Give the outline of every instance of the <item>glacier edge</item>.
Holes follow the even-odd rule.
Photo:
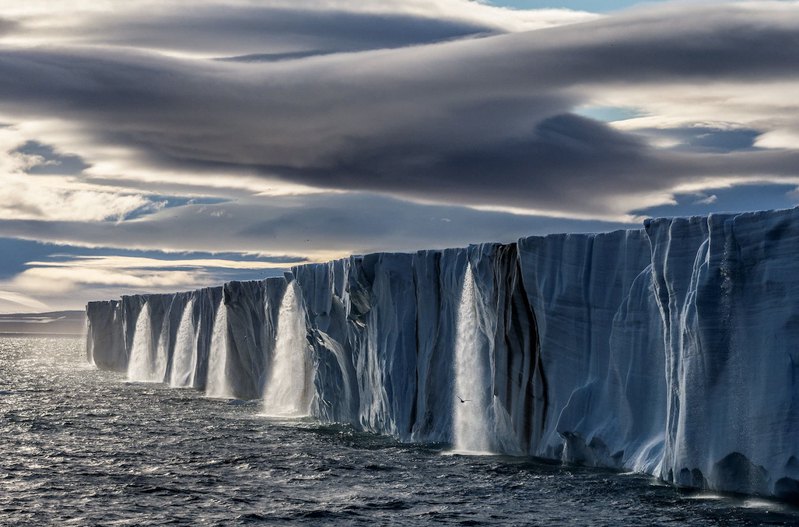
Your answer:
[[[491,451],[648,473],[679,486],[770,496],[793,501],[799,499],[799,294],[799,209],[648,220],[641,229],[594,234],[569,234],[527,237],[510,244],[487,243],[456,249],[371,254],[294,267],[285,276],[167,295],[135,295],[87,304],[87,356],[98,368],[127,372],[135,341],[149,343],[152,371],[169,383],[177,354],[190,387],[205,390],[211,351],[225,355],[223,376],[231,398],[263,399],[271,375],[282,300],[289,287],[300,297],[292,311],[307,335],[292,340],[312,361],[312,372],[301,375],[312,416],[320,421],[348,423],[361,430],[390,435],[403,441],[453,443],[459,404],[471,404],[469,394],[456,393],[458,318],[469,317],[470,337],[483,364],[472,383],[490,390],[479,415]],[[225,337],[222,349],[211,350],[215,319],[225,319]],[[471,283],[469,310],[460,306],[467,268]],[[192,339],[179,338],[179,326],[192,327]],[[148,327],[149,335],[135,339],[136,327]],[[226,317],[217,317],[219,306],[225,306]],[[144,313],[148,324],[136,324]]]

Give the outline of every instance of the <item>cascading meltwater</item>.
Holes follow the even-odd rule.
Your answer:
[[[456,452],[469,453],[487,453],[492,450],[491,431],[488,408],[491,403],[491,389],[487,383],[488,375],[488,365],[487,348],[481,338],[475,304],[475,288],[471,265],[467,265],[463,280],[463,284],[457,318],[454,367],[453,422],[453,446]]]
[[[178,328],[171,369],[170,386],[175,387],[194,387],[197,367],[197,329],[194,322],[194,299],[191,299],[184,307]]]
[[[799,341],[799,275],[794,271],[799,249],[799,209],[646,222],[644,229],[597,234],[574,234],[524,238],[513,244],[489,244],[411,254],[382,253],[294,267],[288,279],[243,283],[179,295],[145,295],[89,304],[87,348],[97,367],[128,371],[130,379],[165,380],[162,361],[170,361],[170,381],[185,364],[181,332],[188,307],[179,315],[177,306],[195,296],[195,385],[209,395],[277,400],[276,393],[295,393],[296,385],[279,389],[285,372],[308,389],[309,415],[323,422],[340,422],[407,441],[448,443],[458,450],[519,454],[652,474],[676,485],[799,499],[799,404],[795,403]],[[306,353],[308,369],[293,368],[294,353]],[[294,328],[284,337],[280,328]],[[303,341],[308,346],[283,344]]]
[[[306,337],[307,331],[304,313],[296,286],[293,282],[288,284],[281,302],[275,342],[274,355],[272,359],[269,378],[266,384],[263,405],[264,414],[277,417],[300,417],[309,415],[311,398],[311,373],[312,363],[309,356],[309,348]]]
[[[224,300],[220,300],[213,323],[212,336],[210,345],[205,395],[212,398],[233,398],[227,373],[228,361],[228,338],[227,307],[224,303]]]
[[[161,360],[159,360],[158,347],[153,341],[149,304],[145,303],[138,316],[136,324],[127,372],[128,380],[134,382],[163,382],[163,376],[159,377],[159,373],[163,373]]]

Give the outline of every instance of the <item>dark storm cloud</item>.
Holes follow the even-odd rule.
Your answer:
[[[570,114],[598,86],[692,83],[799,80],[799,9],[787,5],[777,9],[754,10],[737,7],[670,7],[642,10],[588,23],[545,30],[399,49],[314,57],[293,61],[242,63],[172,59],[134,52],[66,49],[8,50],[0,53],[0,109],[18,118],[53,115],[81,126],[99,142],[133,147],[149,167],[180,167],[213,174],[225,171],[255,172],[323,188],[385,192],[404,197],[477,205],[506,206],[589,215],[619,214],[619,198],[664,192],[699,176],[796,176],[796,151],[766,151],[743,155],[668,151],[653,148],[643,137],[617,131],[607,125]],[[404,20],[415,29],[406,43],[401,30],[385,31],[385,40],[366,27],[367,19],[335,13],[304,22],[288,10],[283,21],[313,49],[336,49],[355,26],[358,39],[383,47],[470,34],[481,28]],[[168,18],[150,23],[155,33],[191,46],[202,32],[209,46],[238,28],[246,34],[260,35],[263,21],[246,12],[214,23],[201,12],[186,22]],[[147,25],[137,21],[103,29],[123,43],[148,34]],[[322,25],[337,43],[307,41]],[[278,32],[277,38],[292,48],[296,42]],[[386,26],[404,27],[393,17]],[[262,51],[249,43],[251,53]]]
[[[407,144],[399,150],[386,146],[380,149],[363,148],[353,153],[350,157],[317,170],[286,171],[287,176],[308,184],[321,182],[338,189],[360,184],[374,190],[420,198],[450,199],[460,203],[503,204],[518,207],[545,207],[547,203],[574,204],[591,195],[623,193],[638,189],[652,188],[653,183],[642,180],[641,175],[644,171],[654,176],[665,177],[674,166],[670,160],[661,159],[636,137],[618,132],[603,124],[570,114],[565,114],[542,120],[526,137],[507,138],[461,150],[454,150],[439,158],[429,158],[424,144]],[[271,170],[280,173],[279,166]]]
[[[511,242],[522,236],[558,232],[593,232],[636,226],[629,224],[516,215],[498,212],[480,211],[454,206],[422,205],[370,194],[347,193],[344,194],[296,196],[203,206],[197,205],[163,210],[141,221],[92,223],[43,221],[0,220],[0,229],[6,236],[30,239],[45,239],[57,243],[147,250],[280,253],[313,255],[327,252],[342,253],[366,253],[378,250],[413,251],[422,248],[456,247],[488,240]]]
[[[402,47],[496,32],[497,28],[484,24],[391,13],[362,13],[338,10],[302,9],[262,6],[198,6],[189,11],[160,13],[155,15],[140,15],[122,20],[115,18],[100,19],[94,28],[87,28],[81,38],[87,42],[219,54],[237,54],[260,52],[299,52],[317,50],[329,52]]]

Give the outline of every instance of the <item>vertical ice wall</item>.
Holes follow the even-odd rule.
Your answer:
[[[311,340],[315,352],[317,367],[314,381],[316,394],[312,406],[313,413],[322,419],[353,423],[367,430],[408,438],[412,432],[416,383],[416,305],[414,301],[413,255],[388,253],[356,257],[323,264],[304,266],[293,269],[296,281],[305,299]]]
[[[165,295],[136,295],[123,297],[121,301],[91,302],[87,307],[87,355],[99,367],[127,372],[131,381],[166,382],[175,387],[191,387],[209,391],[219,397],[257,398],[262,395],[274,342],[280,303],[287,282],[283,277],[254,282],[231,282],[222,287]],[[210,365],[212,385],[207,387]]]
[[[537,391],[546,397],[546,419],[533,453],[547,457],[561,457],[565,460],[603,466],[642,468],[656,465],[662,448],[665,408],[664,353],[660,318],[650,293],[649,243],[643,231],[617,231],[607,234],[565,235],[525,238],[518,242],[522,275],[531,309],[536,316],[541,351],[539,373],[549,381]]]
[[[788,211],[651,221],[641,230],[525,238],[514,244],[490,244],[411,254],[374,254],[296,267],[286,277],[177,294],[135,296],[87,305],[87,353],[98,367],[126,371],[134,361],[144,360],[147,380],[163,380],[212,392],[222,379],[226,396],[273,401],[300,400],[319,421],[342,422],[409,441],[454,443],[464,449],[535,455],[572,462],[629,469],[654,474],[681,485],[799,498],[799,395],[797,374],[799,274],[794,271],[799,245],[799,211]]]
[[[171,319],[173,304],[181,303],[178,295],[150,295],[145,298],[137,298],[139,307],[133,328],[127,372],[129,380],[141,382],[163,382],[167,377],[172,344],[174,339],[171,329],[173,325]]]
[[[260,391],[263,381],[265,365],[265,357],[263,351],[265,343],[265,301],[263,284],[259,282],[231,282],[224,285],[222,302],[225,306],[227,344],[226,349],[228,376],[232,392],[241,398],[254,398]]]
[[[413,425],[410,438],[415,441],[450,442],[453,428],[454,379],[452,373],[454,369],[453,347],[456,340],[456,327],[463,291],[463,280],[468,259],[467,251],[462,249],[449,249],[442,251],[419,251],[414,255],[412,263],[414,271],[414,292],[416,308],[416,392],[412,405]]]
[[[360,393],[358,387],[353,355],[349,347],[350,332],[356,323],[357,312],[350,318],[351,307],[349,289],[345,287],[351,267],[358,259],[354,257],[323,264],[309,265],[293,268],[292,272],[303,298],[308,323],[309,339],[312,346],[315,364],[314,395],[311,405],[311,413],[324,421],[359,424]],[[363,304],[356,298],[356,305]]]
[[[488,348],[489,385],[492,395],[488,418],[492,448],[497,451],[516,454],[535,454],[549,413],[548,382],[542,363],[537,320],[529,302],[523,279],[522,264],[517,244],[500,245],[484,244],[469,249],[469,267],[473,270],[479,343]]]
[[[799,276],[796,265],[799,248],[799,211],[795,210],[713,216],[701,218],[648,221],[645,226],[652,243],[652,257],[658,304],[664,316],[667,359],[666,379],[669,397],[665,456],[661,476],[680,485],[703,486],[747,493],[772,494],[791,499],[799,498],[799,392],[797,384],[799,365]]]
[[[101,369],[117,371],[126,371],[128,362],[128,356],[124,338],[122,302],[113,301],[99,301],[89,302],[86,307],[87,329],[87,337],[86,348],[88,361]]]

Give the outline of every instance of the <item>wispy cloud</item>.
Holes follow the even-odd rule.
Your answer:
[[[326,260],[354,253],[363,253],[381,250],[412,251],[422,248],[461,246],[491,239],[510,242],[521,236],[564,230],[586,232],[624,227],[630,224],[532,216],[489,210],[483,211],[455,206],[408,203],[401,200],[365,193],[347,193],[332,195],[315,195],[257,198],[213,205],[191,205],[167,209],[135,221],[113,222],[72,222],[0,220],[0,231],[10,236],[37,240],[45,238],[64,244],[85,246],[174,251],[244,252],[270,255],[297,254],[316,260]]]
[[[305,262],[303,258],[239,259],[205,258],[161,258],[111,255],[107,256],[63,255],[55,254],[45,260],[33,260],[25,263],[25,269],[9,279],[0,282],[0,313],[5,310],[18,311],[20,306],[32,309],[58,309],[68,306],[80,305],[90,299],[100,291],[115,291],[114,296],[126,293],[164,292],[178,290],[186,290],[217,284],[232,273],[243,271],[257,271],[262,275],[279,274],[290,265]]]
[[[702,196],[697,199],[694,203],[697,204],[712,204],[718,201],[718,196],[714,194],[712,194],[708,196]]]
[[[205,268],[244,269],[255,269],[259,270],[272,269],[283,269],[293,264],[305,263],[305,259],[299,258],[294,260],[288,259],[280,261],[210,259],[206,258],[180,259],[163,259],[123,256],[75,256],[65,261],[30,261],[27,265],[38,268],[62,268],[101,269],[110,270],[115,269],[134,270],[138,271],[152,269],[168,270],[173,269],[201,269]]]
[[[598,18],[597,14],[566,9],[546,9],[515,11],[478,2],[459,0],[402,0],[398,1],[364,0],[357,2],[319,0],[221,1],[204,1],[200,2],[139,0],[135,2],[60,2],[56,5],[46,0],[30,0],[4,6],[6,38],[13,42],[81,44],[121,46],[166,51],[187,56],[210,56],[313,51],[328,52],[400,47],[493,33],[525,31],[581,22]]]
[[[0,313],[11,312],[18,312],[21,310],[28,309],[44,311],[48,309],[48,305],[32,297],[13,291],[7,291],[0,289]]]

